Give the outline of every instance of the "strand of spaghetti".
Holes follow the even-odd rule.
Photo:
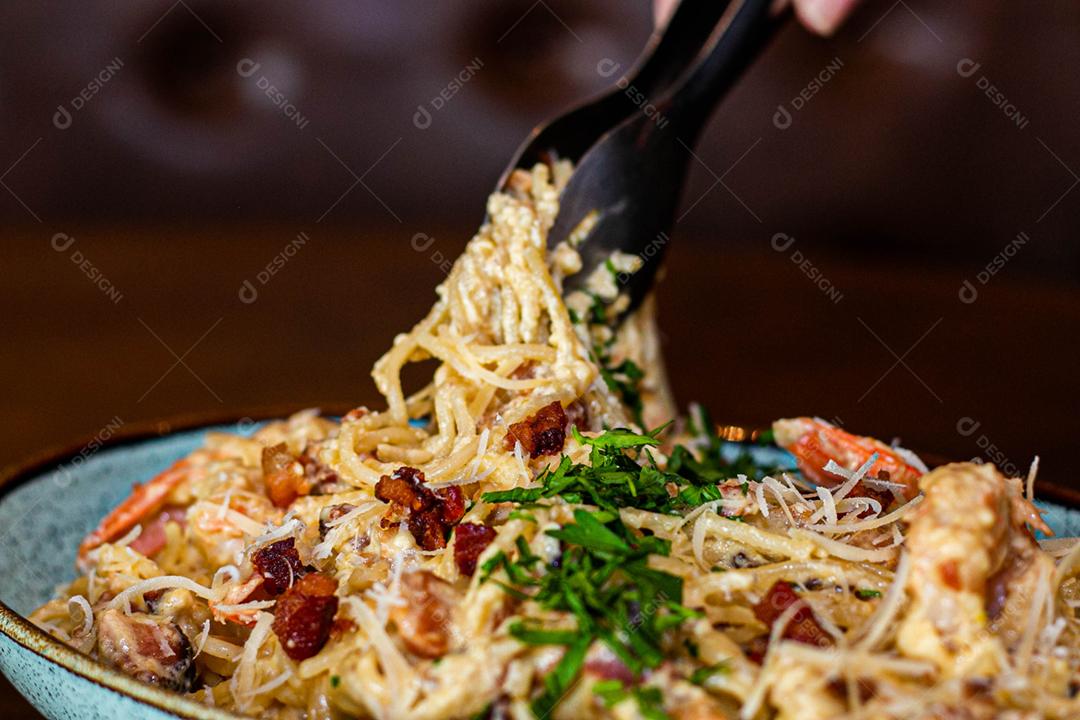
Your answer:
[[[337,442],[339,466],[342,471],[341,475],[344,480],[355,487],[369,487],[375,485],[379,480],[382,474],[367,466],[354,449],[355,437],[362,431],[356,426],[343,426]]]
[[[710,595],[718,594],[730,599],[734,593],[756,592],[768,587],[778,580],[784,580],[795,583],[804,583],[810,576],[825,582],[847,586],[851,581],[868,589],[886,589],[893,578],[893,573],[877,566],[832,559],[803,561],[790,561],[765,565],[753,568],[730,569],[722,573],[711,573],[689,579],[684,588],[685,605],[693,607],[697,604],[703,604]]]
[[[415,339],[418,345],[429,352],[435,357],[445,362],[461,375],[479,383],[487,383],[502,389],[513,390],[530,390],[549,383],[549,381],[542,379],[532,379],[514,380],[503,378],[479,365],[476,361],[471,362],[454,347],[428,333],[417,334]]]
[[[406,405],[409,417],[414,418],[422,417],[428,414],[432,406],[432,400],[434,392],[434,383],[429,383],[422,388],[406,398]]]
[[[497,390],[493,385],[485,385],[480,387],[469,404],[469,411],[472,416],[478,418],[482,417],[486,411]],[[520,366],[520,362],[516,359],[511,357],[502,360],[497,366],[495,372],[504,377],[508,376],[512,373]]]
[[[373,450],[380,444],[416,445],[426,438],[426,433],[420,429],[407,426],[402,427],[389,427],[361,433],[354,439],[354,448],[357,453],[367,453]]]
[[[395,424],[406,425],[408,418],[400,376],[401,369],[417,349],[416,336],[427,332],[439,322],[445,313],[445,309],[442,303],[436,303],[427,317],[415,326],[410,333],[396,336],[392,348],[376,362],[372,372],[372,376],[380,393],[387,399],[388,411]]]
[[[405,447],[381,443],[375,448],[375,454],[381,462],[402,464],[414,467],[426,464],[433,459],[433,454],[429,451],[421,448]]]
[[[530,251],[524,254],[525,265],[512,265],[507,268],[507,289],[515,296],[518,307],[518,316],[510,319],[514,322],[515,329],[522,341],[537,341],[539,334],[541,310],[540,290],[537,286],[537,278],[529,273],[528,264],[529,256],[536,253],[531,247]]]
[[[450,386],[450,395],[451,405],[454,415],[455,423],[459,436],[468,437],[472,437],[476,435],[476,423],[475,419],[469,410],[465,397],[464,387],[455,383]]]
[[[791,528],[788,532],[792,537],[806,540],[826,551],[831,555],[839,558],[856,562],[863,562],[882,563],[889,562],[896,558],[898,550],[894,547],[875,549],[862,548],[830,538],[826,536],[797,528]]]
[[[378,390],[386,399],[389,414],[397,424],[405,424],[408,419],[400,377],[401,369],[417,344],[412,337],[398,335],[392,348],[376,362],[372,372],[372,376]]]
[[[556,358],[556,351],[552,346],[536,343],[518,343],[502,345],[480,345],[472,344],[467,346],[468,351],[481,362],[488,363],[510,360],[521,362],[531,360],[543,363],[553,363]]]
[[[425,468],[425,477],[430,482],[438,481],[446,479],[451,475],[461,470],[474,457],[479,438],[475,437],[463,443],[448,456],[434,461]]]
[[[556,368],[567,367],[566,379],[574,378],[573,386],[577,394],[581,394],[595,379],[597,371],[594,365],[588,361],[585,345],[576,334],[567,308],[558,292],[545,264],[541,258],[528,258],[531,271],[536,272],[543,280],[543,300],[550,322],[548,342],[556,347],[558,355]]]
[[[760,551],[770,557],[780,557],[805,560],[810,558],[814,551],[814,544],[802,538],[788,537],[762,529],[748,523],[736,522],[726,518],[722,518],[714,512],[706,511],[696,521],[694,531],[695,539],[700,532],[703,537],[713,535],[742,544]]]

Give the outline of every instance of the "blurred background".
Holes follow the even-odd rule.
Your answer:
[[[0,462],[124,426],[187,413],[248,414],[254,405],[345,407],[379,402],[367,372],[379,354],[432,304],[434,287],[483,217],[484,200],[515,148],[534,124],[611,84],[613,68],[628,69],[653,30],[646,0],[405,1],[343,0],[242,4],[197,0],[52,2],[0,7],[0,255],[4,394]],[[1080,147],[1079,4],[1056,2],[870,0],[829,40],[789,26],[718,111],[700,146],[659,295],[669,364],[679,401],[700,400],[722,421],[759,425],[783,415],[815,414],[941,457],[986,459],[1023,474],[1036,452],[1042,456],[1042,478],[1073,487],[1080,322]]]

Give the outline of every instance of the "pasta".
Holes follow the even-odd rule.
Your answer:
[[[386,409],[358,408],[336,421],[310,410],[261,428],[250,437],[211,433],[205,446],[135,491],[82,543],[78,579],[33,614],[34,623],[66,642],[135,677],[241,714],[269,718],[755,718],[1080,717],[1080,543],[1070,540],[1039,546],[1030,529],[1046,529],[1031,501],[1031,483],[1004,477],[992,467],[960,463],[928,471],[913,454],[806,417],[776,422],[772,436],[798,460],[800,472],[763,467],[747,455],[731,459],[704,412],[664,428],[673,411],[657,346],[654,306],[647,301],[616,333],[605,320],[605,308],[620,304],[616,272],[633,272],[635,259],[619,258],[588,293],[562,300],[562,279],[581,267],[574,246],[545,247],[570,166],[559,164],[516,173],[509,191],[489,198],[488,220],[454,266],[427,317],[397,338],[372,372]],[[401,384],[404,366],[427,359],[437,366],[428,384],[411,393]]]

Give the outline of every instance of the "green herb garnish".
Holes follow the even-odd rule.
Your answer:
[[[545,717],[578,678],[587,648],[595,641],[603,642],[635,675],[659,665],[665,657],[660,643],[665,632],[697,614],[682,605],[682,578],[648,567],[649,555],[668,555],[669,543],[653,536],[638,536],[612,513],[575,509],[573,522],[545,533],[561,542],[562,553],[557,561],[545,565],[519,536],[515,560],[503,552],[493,557],[483,566],[482,581],[494,580],[516,597],[532,600],[545,609],[564,612],[574,616],[576,628],[553,628],[528,620],[512,623],[509,634],[528,645],[563,645],[568,649],[557,666],[544,680],[544,692],[531,704],[536,717]],[[505,571],[505,580],[492,577],[499,570]]]
[[[510,625],[511,636],[528,645],[560,645],[568,648],[559,663],[544,679],[544,690],[531,704],[536,717],[547,717],[580,675],[586,651],[594,641],[602,642],[638,679],[646,668],[656,668],[664,660],[663,634],[699,614],[682,605],[682,578],[648,567],[649,555],[667,556],[670,548],[668,541],[632,530],[619,520],[619,509],[630,507],[661,513],[681,513],[722,496],[718,484],[739,475],[756,478],[773,470],[759,466],[745,453],[732,462],[722,457],[723,444],[706,414],[700,413],[699,453],[678,445],[669,456],[667,467],[662,469],[651,454],[666,426],[641,434],[625,428],[610,429],[596,437],[586,437],[573,427],[574,439],[589,450],[589,463],[575,463],[565,454],[557,466],[544,471],[534,487],[484,493],[481,500],[491,503],[517,503],[513,516],[527,517],[527,508],[548,505],[557,498],[574,505],[591,505],[597,510],[574,509],[574,521],[545,533],[561,542],[561,554],[553,562],[537,556],[523,537],[517,537],[514,551],[496,553],[481,566],[481,582],[495,582],[514,598],[536,602],[544,609],[572,614],[576,627],[548,627],[527,619]],[[626,688],[612,683],[597,683],[598,692],[610,705],[632,696],[643,716],[655,720],[665,719],[659,688],[637,685]],[[717,666],[700,670],[692,677],[701,681],[724,668]],[[744,481],[741,492],[750,490]]]
[[[699,460],[684,446],[676,446],[669,456],[668,468],[660,469],[648,449],[660,445],[659,437],[666,425],[643,434],[623,428],[609,430],[596,437],[585,437],[573,427],[572,433],[579,443],[590,448],[589,464],[575,464],[565,455],[557,466],[542,473],[536,487],[484,493],[482,500],[489,503],[510,502],[532,507],[557,496],[576,504],[591,504],[616,515],[620,508],[631,507],[662,513],[678,513],[723,497],[717,484],[739,475],[757,478],[773,470],[755,464],[749,455],[741,455],[733,462],[726,461],[721,453],[721,441],[714,435],[706,440]],[[748,493],[749,485],[744,481],[741,492]]]
[[[610,709],[627,698],[633,698],[637,703],[641,716],[650,720],[669,720],[669,716],[663,709],[663,697],[658,687],[636,686],[628,689],[618,680],[605,680],[594,683],[593,692],[602,699],[606,707]]]
[[[714,665],[700,668],[691,673],[690,681],[696,685],[703,685],[708,679],[714,675],[730,672],[730,669],[725,662],[721,662]]]

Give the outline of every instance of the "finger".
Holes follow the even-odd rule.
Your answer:
[[[670,17],[678,4],[679,0],[655,0],[654,5],[654,20],[657,27],[662,27]]]
[[[831,35],[842,23],[853,10],[859,0],[794,0],[795,11],[799,19],[807,28],[821,35]]]

